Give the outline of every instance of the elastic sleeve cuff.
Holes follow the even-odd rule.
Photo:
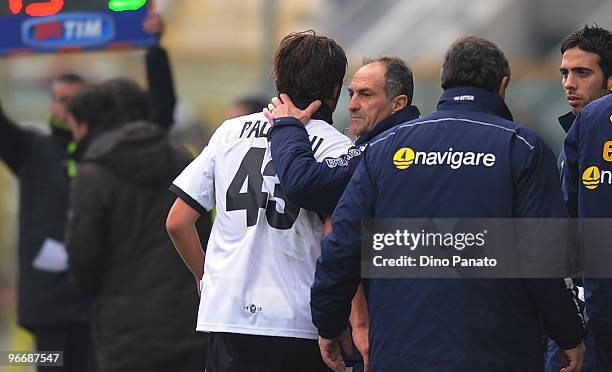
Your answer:
[[[169,190],[182,200],[201,215],[205,215],[207,212],[205,208],[201,205],[194,199],[178,187],[173,184],[169,188]]]
[[[339,336],[343,332],[348,329],[349,324],[347,322],[343,327],[335,329],[328,329],[326,330],[322,329],[318,329],[318,333],[322,338],[329,339],[333,339]]]
[[[273,133],[279,128],[295,127],[300,129],[306,131],[304,125],[297,119],[293,117],[282,117],[273,119],[272,127],[270,129],[268,133],[268,139],[271,139]]]
[[[560,342],[556,340],[555,341],[559,347],[559,348],[563,350],[567,350],[572,349],[576,347],[584,340],[584,336],[579,337],[581,338],[577,338],[573,340],[569,341],[564,340]]]

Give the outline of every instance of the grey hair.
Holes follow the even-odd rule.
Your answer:
[[[381,56],[377,57],[364,58],[363,62],[363,66],[374,63],[380,63],[386,66],[385,79],[385,94],[389,100],[401,95],[407,95],[409,105],[412,101],[414,88],[413,75],[411,70],[402,59],[392,56]]]

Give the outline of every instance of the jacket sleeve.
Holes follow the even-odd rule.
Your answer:
[[[159,46],[155,46],[148,49],[146,55],[146,71],[149,89],[152,122],[168,130],[174,123],[174,112],[176,104],[176,99],[172,73],[168,56],[165,50]]]
[[[327,158],[320,162],[316,161],[306,129],[297,119],[283,117],[283,121],[275,126],[270,135],[272,160],[282,187],[289,200],[302,208],[318,212],[329,214],[333,211],[353,174],[362,157],[362,151],[355,147],[350,148],[347,153],[337,158]]]
[[[78,288],[87,294],[95,295],[99,289],[105,266],[105,258],[109,256],[108,248],[105,243],[109,200],[108,178],[105,171],[93,164],[82,164],[76,177],[71,186],[70,210],[68,216],[68,222],[66,236],[66,246],[69,258],[69,269]]]
[[[565,219],[567,215],[558,183],[559,177],[553,152],[540,140],[536,138],[532,149],[527,152],[522,151],[526,156],[522,162],[519,178],[516,183],[516,217],[537,219],[544,224],[550,219]],[[547,332],[560,348],[567,349],[575,347],[582,341],[584,334],[584,323],[581,312],[572,292],[563,279],[549,278],[551,279],[524,279],[524,283],[531,298],[541,316],[543,324]],[[556,254],[555,251],[548,254]],[[559,242],[563,244],[568,242]]]
[[[351,301],[355,294],[360,280],[361,232],[361,220],[373,216],[373,206],[376,190],[368,168],[366,151],[363,162],[359,165],[345,192],[342,196],[333,216],[333,222],[332,233],[322,240],[322,252],[317,262],[315,278],[311,291],[311,306],[312,320],[322,337],[330,339],[336,337],[347,328],[351,305]]]
[[[27,153],[31,138],[34,134],[31,132],[20,127],[7,117],[0,106],[0,159],[4,161],[11,171],[16,175],[20,173],[23,160]]]
[[[580,130],[580,122],[582,118],[582,113],[579,113],[575,121],[576,124],[572,126],[565,139],[564,144],[565,160],[563,170],[562,185],[563,195],[568,212],[572,218],[578,218],[578,195],[579,177],[578,154],[578,145]]]

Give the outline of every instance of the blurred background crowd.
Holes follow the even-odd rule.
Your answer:
[[[601,0],[338,0],[241,0],[217,1],[155,0],[155,6],[165,19],[166,29],[161,42],[170,56],[178,102],[172,136],[199,151],[212,131],[230,115],[241,98],[262,97],[265,101],[276,93],[270,77],[272,55],[280,39],[289,32],[311,29],[336,40],[346,51],[349,61],[348,79],[360,65],[364,57],[386,54],[399,56],[408,62],[414,73],[415,85],[414,103],[426,114],[434,110],[440,94],[439,73],[444,51],[458,37],[468,34],[478,35],[497,43],[511,62],[512,76],[506,100],[516,120],[530,127],[540,134],[553,149],[559,151],[564,134],[555,119],[568,110],[560,83],[559,65],[560,61],[559,42],[570,33],[593,21],[605,29],[612,29],[612,2]],[[0,98],[5,111],[20,124],[48,131],[49,83],[55,77],[68,71],[77,73],[92,82],[118,77],[130,77],[146,85],[142,50],[130,50],[27,56],[0,59]],[[0,350],[27,350],[32,348],[32,342],[27,333],[17,328],[15,320],[15,284],[17,267],[18,183],[0,162]],[[341,131],[346,127],[348,110],[337,109],[334,115],[335,126]],[[338,107],[345,108],[348,97],[344,89]]]

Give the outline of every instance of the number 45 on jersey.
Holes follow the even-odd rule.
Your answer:
[[[276,173],[271,160],[267,163],[262,173],[261,171],[266,148],[251,147],[243,159],[236,174],[227,190],[226,197],[226,211],[246,210],[247,226],[254,226],[258,222],[259,209],[265,209],[267,222],[272,227],[283,230],[290,229],[295,222],[299,214],[300,208],[287,200],[280,184],[276,183],[274,189],[273,197],[284,200],[284,212],[278,212],[276,208],[277,202],[273,200],[269,200],[269,193],[262,191],[263,179],[264,176],[276,177]],[[247,189],[245,193],[240,191],[245,182],[247,179]]]

